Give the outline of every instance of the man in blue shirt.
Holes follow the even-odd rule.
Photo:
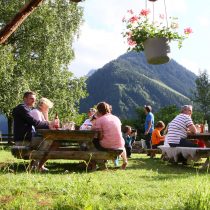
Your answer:
[[[151,140],[152,132],[154,129],[154,116],[152,112],[150,111],[152,111],[152,107],[148,105],[145,105],[144,109],[145,111],[146,116],[145,125],[145,134],[144,132],[146,143],[145,141],[147,148],[147,149],[151,149]]]

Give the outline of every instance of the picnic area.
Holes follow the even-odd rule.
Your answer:
[[[194,35],[194,29],[187,26],[182,32],[178,30],[177,18],[170,18],[173,6],[168,7],[165,0],[147,0],[139,3],[143,8],[138,8],[137,16],[128,6],[135,5],[134,1],[115,0],[30,0],[10,1],[0,0],[0,209],[7,210],[113,210],[210,210],[210,78],[207,70],[201,70],[196,74],[176,62],[168,55],[171,41],[177,41],[180,48],[184,39]],[[150,39],[155,41],[158,37],[157,55],[150,59],[145,56],[153,51],[155,43],[147,44],[152,48],[147,52],[145,43]],[[129,51],[119,54],[124,47],[119,41],[124,37]],[[159,42],[164,44],[166,55],[161,55]],[[119,18],[123,4],[126,8],[126,16]],[[126,31],[120,30],[120,24],[126,24]],[[93,24],[91,28],[85,21],[90,18]],[[75,75],[74,72],[83,72],[82,76]],[[155,15],[163,8],[164,14]],[[187,50],[194,52],[194,45]],[[180,56],[187,60],[187,56],[183,55],[179,52]],[[100,5],[96,12],[95,2]],[[79,66],[73,62],[79,59]],[[116,36],[110,33],[114,29]],[[161,22],[156,22],[157,16]],[[186,23],[181,21],[180,26]],[[74,45],[78,40],[78,46]],[[96,70],[94,64],[98,65]]]
[[[0,160],[0,184],[1,188],[0,195],[0,208],[5,209],[78,209],[208,209],[210,205],[210,193],[209,189],[210,183],[209,174],[207,169],[201,171],[197,168],[199,164],[194,166],[184,166],[180,164],[175,165],[162,161],[159,156],[154,159],[149,158],[146,154],[134,154],[129,161],[129,165],[126,171],[115,168],[112,161],[108,163],[109,171],[96,171],[92,173],[86,173],[86,165],[79,161],[67,160],[51,160],[47,162],[47,166],[50,170],[50,173],[41,174],[36,172],[27,171],[28,161],[17,159],[12,156],[10,150],[0,150],[1,159]]]

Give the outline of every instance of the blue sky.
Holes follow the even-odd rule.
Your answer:
[[[74,41],[75,60],[71,64],[69,68],[77,77],[86,75],[89,70],[101,68],[107,63],[125,53],[128,46],[121,34],[124,28],[122,21],[123,16],[125,16],[128,9],[133,9],[136,13],[145,8],[145,0],[85,0],[85,2],[78,3],[84,8],[84,23],[80,30],[80,37]],[[210,76],[210,12],[209,0],[165,0],[168,16],[178,17],[179,27],[180,32],[187,27],[192,27],[193,32],[188,39],[184,40],[182,49],[178,49],[177,44],[172,42],[171,46],[171,57],[179,63],[198,75],[199,68],[202,72],[205,68]],[[164,0],[157,0],[154,4],[155,14],[164,14]],[[152,9],[152,3],[148,1],[147,6]]]

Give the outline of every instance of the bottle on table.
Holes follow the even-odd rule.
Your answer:
[[[207,120],[205,120],[204,129],[204,133],[208,133],[208,125]]]
[[[200,124],[200,133],[204,133],[204,124]]]
[[[60,122],[58,116],[58,114],[57,111],[55,116],[54,123],[54,128],[57,129],[60,127]]]

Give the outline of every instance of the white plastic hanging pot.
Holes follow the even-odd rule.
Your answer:
[[[71,0],[69,1],[77,3],[83,1],[81,0]]]
[[[151,64],[157,65],[159,64],[163,64],[169,62],[170,58],[169,56],[170,50],[169,42],[168,39],[164,38],[160,37],[162,38],[156,37],[158,38],[150,38],[146,40],[143,44],[144,46],[144,52],[148,63]]]

